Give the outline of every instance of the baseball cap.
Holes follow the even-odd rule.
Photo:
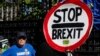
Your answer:
[[[25,32],[18,32],[17,37],[17,39],[27,39],[27,37]]]

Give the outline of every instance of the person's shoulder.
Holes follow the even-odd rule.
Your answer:
[[[17,46],[15,45],[13,45],[9,48],[12,49],[16,49]]]
[[[14,44],[13,46],[9,47],[4,53],[10,52],[15,50],[16,48],[16,46]]]
[[[27,43],[24,45],[31,47],[32,47],[32,45],[28,43]]]
[[[36,53],[36,52],[35,48],[31,45],[32,44],[26,43],[26,47],[28,47],[32,52]]]

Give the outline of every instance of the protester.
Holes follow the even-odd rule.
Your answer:
[[[26,43],[27,39],[27,37],[25,33],[26,32],[19,32],[16,39],[17,41],[17,43],[16,44],[12,46],[1,55],[4,56],[35,56],[36,51],[35,50],[29,43]]]

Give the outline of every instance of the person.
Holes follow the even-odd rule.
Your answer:
[[[4,52],[3,52],[2,56],[35,56],[36,51],[35,50],[29,43],[26,43],[27,39],[26,34],[23,32],[19,32],[21,33],[18,33],[17,37],[16,41],[17,39],[17,44],[16,44],[12,46],[7,50]]]

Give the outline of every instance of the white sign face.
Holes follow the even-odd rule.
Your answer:
[[[89,24],[88,16],[84,9],[83,10],[80,6],[70,3],[68,4],[64,4],[59,7],[53,12],[49,18],[48,22],[47,26],[48,24],[47,28],[48,32],[50,36],[50,37],[55,44],[59,46],[66,47],[71,46],[75,44],[81,40],[86,33],[88,28]]]
[[[89,36],[90,32],[91,32],[92,24],[93,23],[92,20],[93,16],[92,18],[92,13],[90,9],[89,9],[87,5],[79,0],[74,0],[76,1],[70,0],[67,1],[63,3],[59,3],[52,8],[51,9],[47,14],[44,21],[43,25],[43,29],[45,37],[46,40],[49,45],[50,46],[54,49],[59,51],[62,52],[68,51],[72,51],[83,44]]]

